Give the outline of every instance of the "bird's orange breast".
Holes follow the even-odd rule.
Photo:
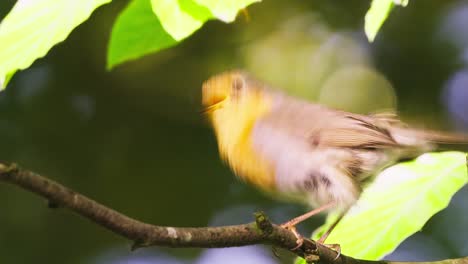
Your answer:
[[[266,191],[271,192],[276,191],[276,184],[273,164],[261,156],[259,152],[255,150],[252,140],[252,133],[256,122],[271,110],[271,100],[266,96],[259,94],[258,97],[254,96],[243,102],[241,106],[226,105],[220,109],[212,113],[211,118],[218,141],[219,150],[222,157],[230,166],[237,176],[246,181],[253,184]],[[225,103],[230,105],[230,102]]]

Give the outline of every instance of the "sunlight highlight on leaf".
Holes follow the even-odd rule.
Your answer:
[[[216,18],[228,23],[234,21],[238,12],[242,9],[253,3],[262,1],[260,0],[194,0],[198,3],[208,8]]]
[[[369,42],[373,42],[379,30],[387,18],[394,6],[395,5],[399,5],[403,7],[407,6],[410,0],[373,0],[369,9],[365,16],[365,23],[364,30]]]
[[[342,253],[352,257],[370,260],[377,260],[392,252],[396,247],[408,237],[421,229],[430,218],[448,205],[453,195],[468,182],[466,162],[466,154],[459,152],[444,152],[440,153],[427,153],[412,161],[398,164],[387,169],[377,176],[374,182],[365,189],[361,197],[327,239],[327,243],[337,243],[341,245]],[[324,230],[333,220],[331,215],[319,230]],[[319,232],[316,232],[315,237],[319,237]]]
[[[216,0],[133,0],[119,16],[113,27],[108,53],[107,62],[107,68],[110,69],[119,64],[174,45],[186,38],[196,31],[208,20],[218,18],[225,22],[232,22],[235,18],[239,10],[254,2],[258,2],[261,0],[242,0],[236,1],[232,0],[226,1]]]
[[[367,37],[370,42],[373,42],[380,28],[384,22],[387,18],[394,5],[394,0],[373,0],[369,9],[365,16],[365,24],[364,29]]]
[[[159,19],[163,27],[175,40],[179,41],[185,38],[201,27],[207,20],[213,17],[209,9],[203,6],[199,5],[195,2],[191,0],[177,1],[179,0],[151,0],[152,9]]]
[[[112,0],[85,0],[79,1],[57,0],[41,0],[31,1],[19,0],[7,16],[2,21],[0,25],[0,80],[2,80],[0,89],[4,88],[12,76],[17,70],[21,70],[27,68],[37,59],[45,56],[52,47],[66,38],[74,28],[89,18],[92,12],[98,7]]]
[[[224,1],[220,0],[151,0],[152,8],[154,12],[160,20],[163,27],[175,40],[179,41],[187,37],[202,26],[207,20],[217,18],[225,22],[233,22],[240,9],[244,8],[252,3],[262,1],[260,0],[228,0]]]

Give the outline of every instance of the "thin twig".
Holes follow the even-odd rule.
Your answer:
[[[311,240],[306,239],[300,248],[292,250],[296,245],[296,238],[292,232],[270,222],[263,213],[256,213],[254,222],[240,225],[216,227],[202,227],[198,228],[178,227],[156,226],[141,222],[124,215],[39,174],[19,168],[17,165],[0,163],[0,180],[20,187],[24,189],[35,193],[47,199],[51,205],[67,208],[105,228],[134,242],[132,249],[151,246],[160,246],[180,248],[185,247],[214,248],[242,246],[257,244],[266,244],[289,250],[298,256],[303,257],[309,262],[345,264],[383,264],[388,263],[399,264],[404,262],[371,261],[359,260],[343,255],[336,259],[336,252]],[[468,257],[459,259],[434,262],[426,262],[433,264],[468,264]]]

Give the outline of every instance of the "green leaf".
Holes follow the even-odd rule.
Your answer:
[[[365,16],[365,24],[364,28],[367,37],[370,42],[373,42],[378,31],[388,16],[394,5],[394,0],[373,0],[370,7]]]
[[[239,10],[255,2],[258,2],[262,0],[151,0],[152,8],[154,12],[160,20],[164,29],[175,39],[179,41],[187,37],[202,26],[209,19],[217,18],[225,22],[233,22]]]
[[[365,25],[364,27],[367,38],[372,43],[382,25],[385,21],[393,8],[394,4],[406,7],[408,4],[409,0],[373,0],[369,9],[365,16]]]
[[[21,70],[27,68],[37,59],[43,57],[56,44],[64,40],[74,28],[86,20],[97,7],[111,1],[112,0],[85,0],[77,1],[55,0],[39,0],[33,1],[19,0],[8,14],[3,20],[0,25],[0,89],[3,89],[8,81],[17,70]]]
[[[255,2],[259,2],[262,0],[194,0],[199,4],[208,7],[212,14],[217,18],[225,22],[230,22],[234,21],[239,10],[242,9]]]
[[[207,21],[211,19],[218,18],[226,22],[232,22],[240,9],[260,0],[229,0],[224,1],[220,0],[133,0],[124,11],[120,14],[113,28],[108,53],[107,64],[107,68],[110,69],[116,65],[128,60],[138,58],[145,55],[174,45],[190,35],[198,29]]]
[[[9,73],[4,76],[0,76],[0,90],[5,88],[13,76],[16,71],[13,71]]]
[[[337,243],[341,245],[342,253],[357,258],[371,260],[377,260],[392,252],[398,245],[408,237],[421,229],[431,216],[445,208],[449,203],[452,196],[468,182],[466,162],[466,154],[459,152],[444,152],[440,153],[427,153],[410,162],[401,163],[387,169],[380,174],[376,178],[364,191],[357,203],[346,215],[327,239],[327,243]],[[326,224],[318,229],[324,231],[332,222],[336,215],[330,215],[327,219]],[[318,238],[321,232],[315,232],[314,237]]]
[[[163,27],[175,40],[179,41],[185,38],[201,27],[207,20],[213,17],[210,10],[203,6],[202,6],[191,0],[151,0],[152,7],[153,11],[161,21]]]
[[[108,50],[107,61],[107,68],[110,69],[116,65],[125,61],[138,58],[146,54],[160,50],[177,44],[177,41],[172,38],[163,28],[158,18],[154,14],[149,0],[132,0],[129,4],[119,15],[113,27]]]

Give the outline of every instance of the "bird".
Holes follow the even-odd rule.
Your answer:
[[[298,239],[298,247],[302,245],[303,238],[295,228],[297,224],[318,213],[335,211],[340,213],[338,218],[317,242],[324,244],[327,237],[350,207],[356,203],[366,182],[383,169],[401,160],[410,159],[429,151],[435,150],[439,144],[467,144],[468,135],[423,130],[409,127],[401,121],[395,113],[386,112],[363,115],[339,110],[291,96],[256,79],[244,70],[231,70],[213,76],[202,84],[202,102],[203,110],[214,130],[220,155],[237,177],[280,199],[305,204],[315,209],[305,214],[292,219],[281,226],[292,231]]]

